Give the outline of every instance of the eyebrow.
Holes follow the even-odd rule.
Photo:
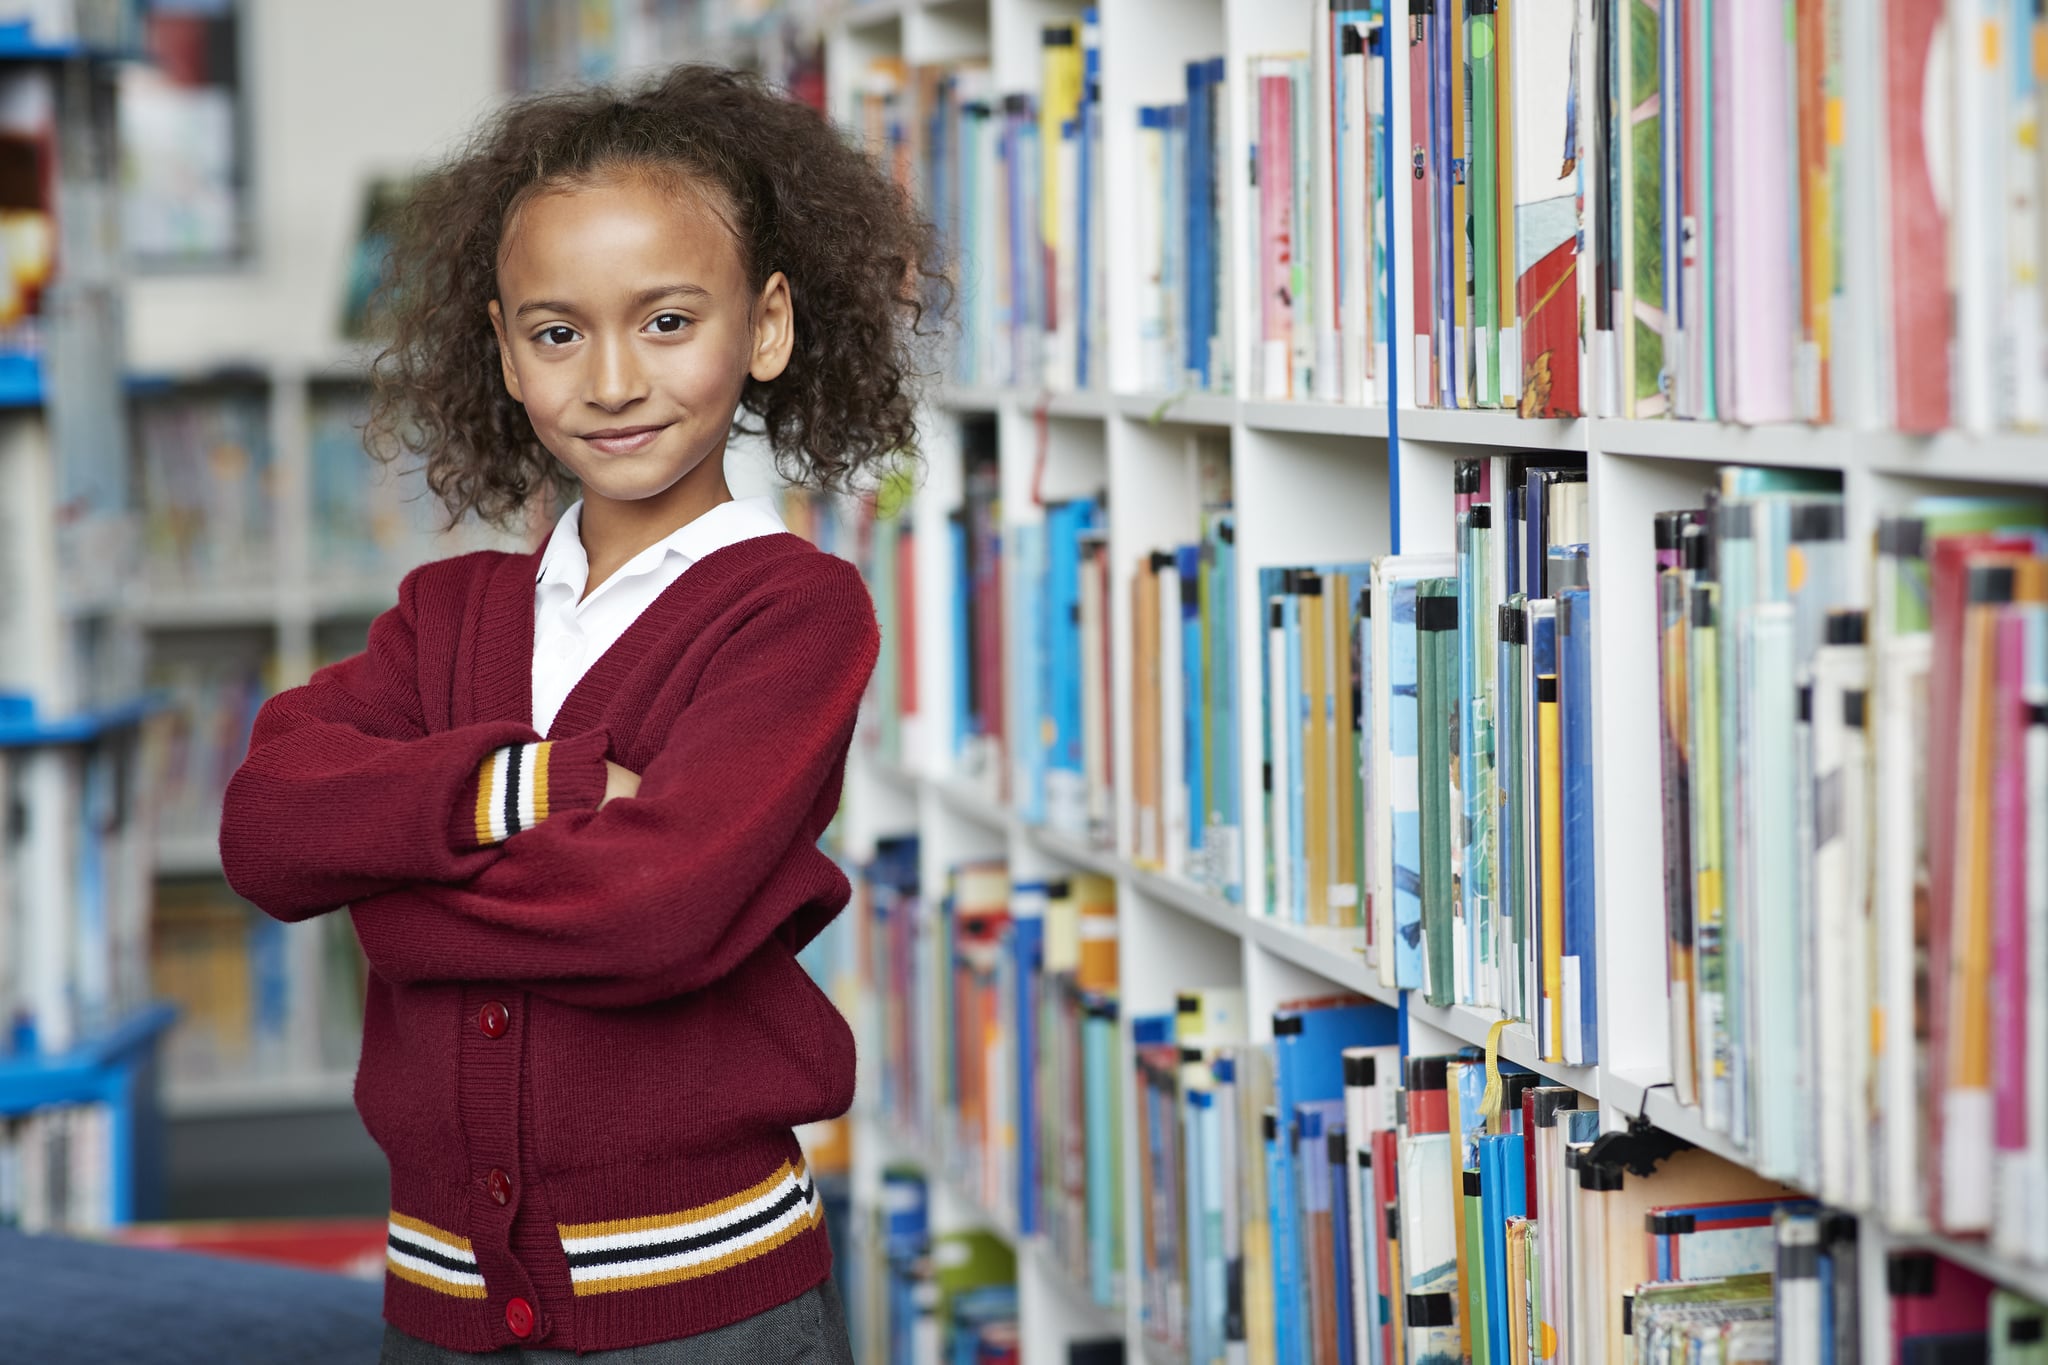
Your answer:
[[[630,307],[637,309],[667,298],[679,296],[695,299],[710,299],[710,291],[698,285],[685,282],[657,286],[641,291],[630,300]],[[553,312],[574,315],[579,311],[573,304],[552,300],[532,300],[520,305],[514,313],[516,319],[538,312]]]

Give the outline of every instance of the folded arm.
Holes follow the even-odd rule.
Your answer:
[[[844,881],[826,859],[789,864],[793,849],[816,838],[833,811],[855,715],[879,646],[872,606],[851,571],[831,575],[820,590],[795,593],[761,606],[720,645],[634,798],[552,817],[504,844],[497,857],[460,885],[421,884],[353,904],[357,933],[374,968],[392,982],[503,979],[575,1004],[622,1007],[682,994],[725,976],[753,953],[805,897],[828,898]],[[761,890],[779,876],[774,895]]]
[[[491,722],[428,733],[419,698],[416,644],[417,570],[405,578],[398,605],[376,619],[364,653],[318,671],[308,683],[270,698],[256,717],[249,753],[230,781],[223,802],[220,845],[224,874],[237,892],[279,919],[295,920],[408,884],[468,880],[499,855],[503,839],[551,814],[597,807],[604,793],[606,736],[601,732],[547,745],[526,723]]]

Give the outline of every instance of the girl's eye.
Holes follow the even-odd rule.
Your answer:
[[[689,320],[680,314],[664,313],[655,317],[650,324],[651,328],[659,333],[672,334],[684,330],[689,324]]]
[[[564,346],[577,339],[577,334],[573,328],[560,324],[542,328],[535,338],[542,346]]]

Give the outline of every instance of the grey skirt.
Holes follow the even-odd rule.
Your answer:
[[[482,1354],[453,1351],[422,1342],[386,1325],[380,1365],[472,1365],[476,1362],[517,1362],[521,1365],[852,1365],[853,1359],[841,1301],[834,1280],[830,1279],[795,1299],[726,1327],[681,1339],[621,1350],[583,1354],[553,1349],[509,1347]]]

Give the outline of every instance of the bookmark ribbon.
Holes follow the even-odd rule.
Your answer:
[[[1501,1112],[1503,1101],[1503,1088],[1498,1065],[1500,1039],[1509,1022],[1504,1016],[1490,1026],[1485,1047],[1486,1085],[1481,1102],[1481,1112],[1489,1134],[1498,1134],[1502,1131]]]

